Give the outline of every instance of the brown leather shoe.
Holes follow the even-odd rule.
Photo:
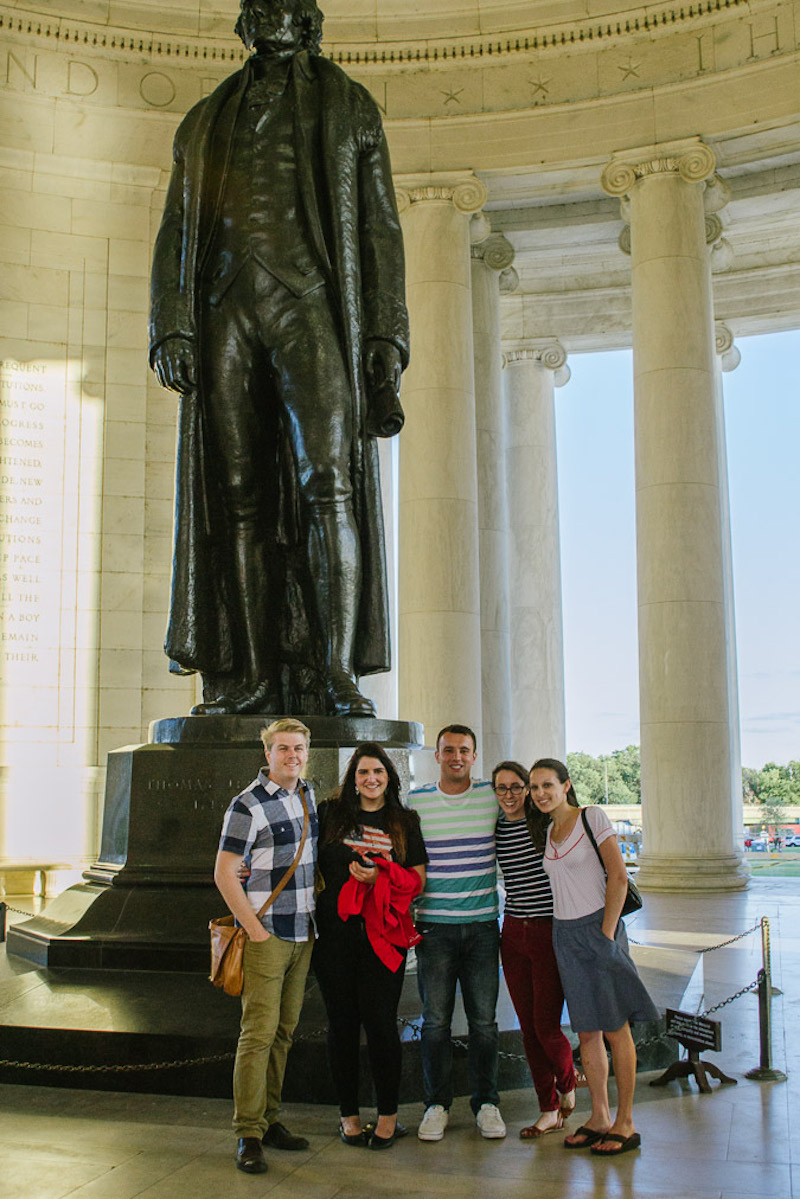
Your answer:
[[[262,1138],[262,1144],[275,1149],[291,1151],[301,1151],[309,1148],[309,1141],[305,1138],[291,1134],[281,1122],[273,1122]]]
[[[254,1174],[266,1172],[268,1167],[263,1154],[260,1140],[256,1137],[245,1137],[238,1140],[236,1159],[237,1168],[247,1173]]]

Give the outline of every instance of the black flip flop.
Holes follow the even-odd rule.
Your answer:
[[[586,1139],[578,1143],[573,1143],[565,1139],[563,1143],[565,1149],[572,1150],[577,1150],[589,1148],[599,1141],[609,1138],[609,1133],[590,1129],[584,1126],[581,1126],[569,1136],[582,1136]]]
[[[609,1150],[604,1150],[594,1147],[590,1150],[594,1155],[605,1157],[611,1157],[640,1148],[641,1144],[641,1136],[637,1133],[631,1134],[628,1138],[610,1132],[599,1137],[598,1140],[603,1141],[615,1142],[619,1147]]]

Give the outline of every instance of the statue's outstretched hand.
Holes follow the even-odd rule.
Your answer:
[[[399,399],[400,382],[402,371],[401,353],[391,341],[380,339],[374,339],[367,342],[364,357],[364,366],[367,389],[367,431],[371,436],[382,437],[395,436],[403,426],[404,416]]]
[[[175,337],[163,342],[152,354],[152,366],[161,386],[182,394],[191,393],[196,387],[197,375],[195,349],[192,343],[184,337]]]

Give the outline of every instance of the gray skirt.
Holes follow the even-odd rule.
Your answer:
[[[614,943],[602,933],[603,909],[599,910],[579,919],[553,921],[553,943],[572,1028],[576,1032],[603,1031],[613,1032],[622,1027],[626,1021],[656,1021],[659,1016],[630,956],[624,922],[619,920]]]

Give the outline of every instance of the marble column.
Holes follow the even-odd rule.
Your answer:
[[[490,234],[472,246],[472,294],[477,460],[481,635],[481,685],[483,740],[483,760],[486,771],[510,755],[512,743],[511,718],[508,543],[508,519],[505,484],[505,457],[506,443],[502,389],[502,359],[500,339],[500,273],[510,267],[514,258],[513,246],[502,234]],[[473,218],[473,238],[481,218]]]
[[[565,719],[562,602],[554,397],[554,388],[568,382],[569,373],[564,349],[555,339],[531,339],[506,349],[504,354],[508,449],[505,457],[510,536],[509,555],[511,647],[512,756],[527,766],[540,756],[565,758]]]
[[[715,375],[717,420],[719,432],[720,487],[724,581],[728,647],[729,713],[732,751],[731,758],[732,782],[731,786],[733,827],[738,848],[743,849],[744,818],[743,813],[741,742],[733,567],[723,385],[722,375],[737,369],[742,357],[734,342],[732,331],[723,323],[718,321],[715,325],[716,370]],[[712,270],[714,262],[715,243],[712,247]]]
[[[739,846],[740,827],[735,825],[730,673],[730,595],[726,593],[721,464],[722,445],[717,396],[711,278],[704,206],[705,181],[714,177],[714,152],[697,138],[616,154],[602,175],[606,192],[626,198],[630,222],[632,272],[643,841],[639,878],[643,890],[699,892],[742,889],[748,881]]]
[[[407,419],[399,448],[399,583],[398,612],[399,714],[424,722],[427,744],[432,744],[439,727],[451,722],[465,723],[474,729],[481,745],[481,670],[475,403],[470,266],[470,217],[484,205],[486,187],[472,174],[455,172],[432,176],[396,178],[405,239],[407,266],[407,298],[411,323],[411,363],[404,375],[402,397]]]

